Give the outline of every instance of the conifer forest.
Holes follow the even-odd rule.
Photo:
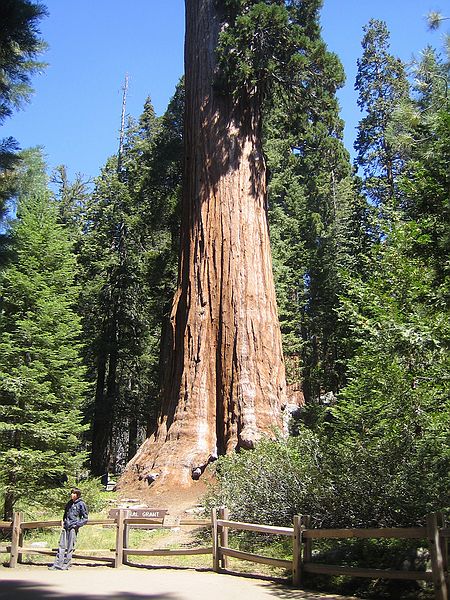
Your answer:
[[[237,516],[286,526],[295,514],[310,514],[315,523],[335,527],[408,526],[422,524],[427,513],[450,509],[450,186],[449,13],[429,12],[428,26],[440,31],[435,43],[407,64],[391,53],[388,24],[373,17],[361,32],[355,84],[360,114],[352,155],[345,145],[337,93],[346,79],[343,66],[322,37],[320,14],[324,0],[186,0],[185,70],[163,115],[157,115],[149,95],[138,118],[123,118],[118,152],[114,148],[94,181],[82,175],[68,176],[75,165],[61,165],[49,173],[42,148],[21,148],[20,139],[0,136],[0,496],[2,517],[6,519],[26,501],[46,498],[50,490],[92,478],[114,477],[119,490],[195,485],[207,474],[215,480],[215,497]],[[49,17],[44,0],[1,0],[0,5],[0,128],[30,97],[36,72],[45,69],[40,24]]]

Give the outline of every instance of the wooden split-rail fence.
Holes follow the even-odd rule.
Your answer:
[[[374,579],[424,580],[433,583],[435,600],[450,600],[450,587],[448,561],[448,543],[450,532],[442,513],[429,514],[425,527],[399,528],[368,528],[318,529],[310,528],[310,516],[295,516],[292,528],[241,522],[230,520],[227,508],[212,509],[211,519],[182,519],[175,522],[166,511],[148,510],[143,512],[148,516],[141,516],[128,509],[117,510],[112,519],[90,519],[86,526],[110,526],[116,529],[115,548],[76,551],[73,556],[77,559],[106,562],[117,568],[127,563],[130,556],[150,556],[211,555],[213,571],[226,572],[228,565],[228,557],[265,564],[291,570],[293,585],[297,587],[301,586],[305,574],[341,575]],[[424,571],[398,570],[387,570],[375,568],[363,568],[324,564],[313,561],[312,541],[322,539],[378,539],[382,538],[405,539],[416,539],[427,544],[430,556],[431,570]],[[130,528],[170,528],[183,526],[212,527],[212,546],[168,549],[146,549],[130,547]],[[229,530],[257,532],[268,535],[287,536],[292,539],[292,560],[279,559],[237,550],[229,547]],[[9,566],[13,568],[23,559],[23,555],[38,554],[54,556],[54,550],[24,546],[24,534],[27,530],[60,527],[61,521],[32,522],[23,520],[22,513],[16,512],[12,521],[0,521],[0,530],[10,531],[11,544],[0,546],[0,552],[10,554]]]

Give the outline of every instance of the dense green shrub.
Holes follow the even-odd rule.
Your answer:
[[[353,420],[344,410],[345,406],[333,410],[334,422],[320,425],[320,436],[301,425],[297,425],[299,436],[274,441],[263,439],[254,450],[236,453],[220,458],[215,465],[217,484],[210,491],[206,500],[208,506],[226,505],[234,518],[245,521],[290,526],[295,514],[311,514],[313,526],[328,527],[411,526],[424,524],[426,515],[439,510],[449,511],[448,497],[450,465],[448,430],[446,411],[440,417],[436,412],[417,411],[417,396],[403,393],[400,386],[390,385],[397,370],[396,365],[385,365],[384,376],[390,390],[391,401],[370,411],[367,404],[365,413],[360,415],[363,424],[372,421],[372,425],[366,430],[357,426],[358,410],[347,401],[346,407],[353,410]],[[421,405],[425,407],[425,393]]]
[[[316,513],[316,509],[322,499],[329,494],[329,477],[323,469],[318,439],[315,434],[305,429],[300,436],[274,440],[262,439],[254,450],[231,454],[220,458],[215,465],[218,484],[210,490],[207,499],[207,505],[223,505],[228,507],[233,517],[244,521],[290,526],[295,514]]]

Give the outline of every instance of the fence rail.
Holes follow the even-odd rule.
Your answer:
[[[282,527],[229,520],[228,509],[212,509],[211,519],[182,519],[176,522],[165,516],[158,518],[130,518],[128,509],[120,509],[115,518],[89,520],[87,526],[110,526],[116,528],[115,547],[110,549],[77,550],[73,556],[78,559],[108,562],[117,569],[131,556],[162,556],[211,555],[215,572],[227,570],[229,557],[284,568],[292,571],[293,584],[297,587],[301,585],[304,574],[343,575],[353,577],[432,581],[434,588],[435,600],[449,600],[449,563],[448,543],[450,531],[441,512],[427,516],[426,527],[394,528],[314,529],[310,527],[310,516],[298,515],[294,517],[293,527]],[[384,538],[425,540],[429,547],[431,562],[431,571],[406,571],[372,568],[352,567],[317,563],[312,560],[312,545],[314,540],[329,539],[380,539]],[[176,526],[212,527],[212,546],[190,548],[158,549],[130,548],[129,531],[134,528],[170,528]],[[275,535],[280,535],[292,538],[292,560],[279,559],[234,549],[229,546],[229,529]],[[9,566],[15,568],[25,554],[54,555],[55,550],[28,547],[23,544],[25,531],[40,528],[53,528],[61,526],[61,521],[24,521],[22,513],[16,512],[12,521],[0,521],[0,529],[11,533],[11,544],[0,545],[0,553],[10,554]]]
[[[292,528],[245,523],[229,520],[225,517],[219,517],[214,510],[212,516],[214,536],[214,567],[216,571],[226,569],[226,558],[229,557],[291,569],[294,586],[300,586],[305,573],[315,574],[338,575],[375,579],[420,580],[433,582],[436,600],[449,600],[448,540],[450,536],[450,528],[447,527],[442,513],[436,513],[427,517],[427,527],[391,528],[315,529],[310,528],[310,516],[295,516]],[[426,540],[430,551],[431,563],[431,571],[403,571],[387,569],[367,568],[320,564],[312,561],[312,540],[331,539],[387,539],[385,538]],[[228,529],[250,531],[268,534],[290,536],[292,540],[292,561],[281,560],[228,548]]]
[[[310,529],[303,532],[303,537],[307,539],[347,539],[356,538],[360,539],[381,538],[410,539],[427,539],[427,528],[369,528],[365,529],[361,528],[354,529]]]
[[[147,556],[170,556],[197,555],[201,554],[212,555],[212,546],[207,547],[164,549],[141,549],[129,547],[129,541],[130,531],[135,528],[169,528],[175,526],[188,526],[211,527],[211,519],[184,519],[172,524],[168,518],[165,524],[165,518],[158,519],[152,518],[128,518],[128,509],[120,509],[116,518],[100,519],[89,519],[85,526],[108,526],[116,528],[115,547],[108,549],[84,549],[75,551],[72,558],[99,562],[106,562],[117,568],[125,562],[128,556],[142,555]],[[24,555],[35,555],[54,556],[57,549],[29,547],[23,544],[24,534],[27,530],[56,528],[61,526],[61,520],[39,521],[24,521],[22,513],[14,513],[13,521],[0,521],[0,529],[11,533],[11,543],[6,545],[0,545],[0,553],[10,554],[9,566],[14,569],[22,560]]]
[[[257,524],[239,522],[235,521],[226,521],[218,518],[217,523],[219,527],[225,527],[232,528],[238,530],[243,530],[255,532],[271,534],[278,535],[283,535],[292,537],[293,533],[293,528],[287,527],[281,527]]]
[[[391,579],[412,580],[421,580],[432,581],[432,572],[422,571],[409,571],[387,570],[371,568],[351,567],[313,563],[306,563],[303,567],[304,572],[316,574],[337,575],[344,575],[354,577],[360,577],[374,579],[387,578]]]

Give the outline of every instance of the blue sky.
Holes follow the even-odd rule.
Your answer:
[[[49,47],[43,58],[50,66],[32,81],[35,93],[30,103],[22,110],[6,121],[0,131],[0,137],[14,136],[23,148],[39,145],[43,146],[50,169],[64,163],[72,176],[78,171],[88,177],[96,177],[108,156],[117,152],[123,83],[126,72],[129,76],[127,113],[137,118],[141,112],[147,95],[151,97],[157,113],[163,113],[183,71],[184,0],[130,0],[126,3],[121,0],[42,0],[51,14],[41,22],[41,32]],[[391,33],[391,52],[407,62],[429,44],[441,49],[443,33],[427,31],[425,16],[431,9],[445,12],[447,0],[367,0],[325,0],[322,15],[323,36],[330,50],[336,52],[343,63],[347,78],[345,88],[339,92],[342,116],[346,123],[345,140],[347,148],[351,150],[355,135],[353,130],[361,117],[353,88],[356,72],[356,60],[361,54],[362,27],[372,18],[385,20]]]

